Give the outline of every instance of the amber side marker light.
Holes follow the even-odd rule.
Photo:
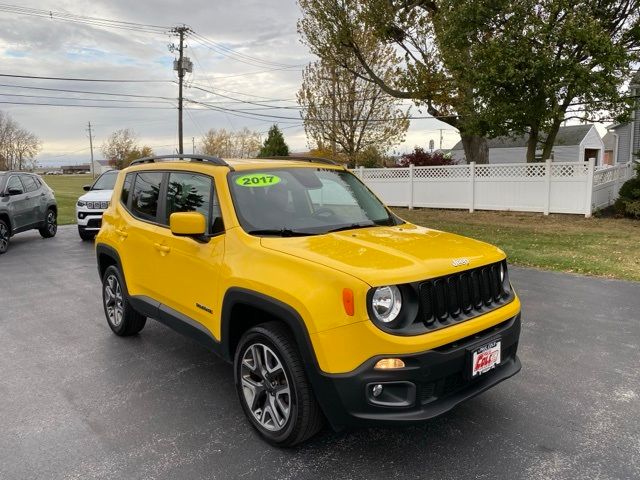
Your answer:
[[[354,295],[352,290],[348,288],[344,288],[342,293],[343,303],[344,308],[347,315],[352,316],[354,315]]]
[[[403,360],[398,358],[386,358],[380,360],[375,364],[374,369],[378,370],[397,369],[404,368],[405,364]]]

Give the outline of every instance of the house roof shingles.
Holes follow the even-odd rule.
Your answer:
[[[586,124],[588,125],[575,125],[560,127],[554,143],[555,146],[564,146],[579,145],[594,125]],[[517,136],[502,136],[487,140],[488,148],[522,148],[527,147],[528,134]],[[463,150],[462,143],[460,140],[451,150]]]

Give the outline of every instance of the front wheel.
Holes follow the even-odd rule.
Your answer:
[[[236,387],[240,402],[247,417],[253,426],[265,440],[274,445],[284,447],[293,446],[306,440],[322,429],[323,417],[305,373],[304,366],[297,349],[295,342],[286,328],[278,322],[269,322],[253,328],[246,332],[241,339],[235,354],[234,369]]]
[[[0,219],[0,254],[5,254],[8,249],[10,236],[10,232],[9,227],[4,220]]]
[[[117,336],[129,336],[137,334],[143,329],[146,323],[146,317],[135,311],[129,302],[122,277],[118,269],[114,266],[109,266],[106,270],[103,276],[103,305],[106,318],[111,329]]]
[[[51,238],[55,236],[57,232],[57,215],[54,209],[50,208],[47,212],[44,225],[39,230],[40,235],[44,238]]]

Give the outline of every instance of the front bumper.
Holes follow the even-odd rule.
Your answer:
[[[316,391],[325,414],[334,427],[402,424],[422,421],[443,414],[460,403],[477,395],[519,372],[522,367],[517,352],[521,323],[519,315],[486,330],[435,349],[413,355],[397,355],[405,361],[405,368],[396,370],[374,370],[374,364],[384,356],[371,358],[356,370],[345,374],[319,374],[322,392]],[[470,379],[470,351],[496,339],[501,339],[501,363],[492,370],[474,379]],[[375,385],[382,385],[386,393],[376,399],[371,391]]]
[[[77,224],[80,229],[88,231],[97,231],[101,228],[102,216],[105,210],[98,210],[82,208],[76,208],[76,214]]]

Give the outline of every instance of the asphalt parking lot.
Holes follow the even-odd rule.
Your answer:
[[[473,479],[640,479],[640,284],[515,268],[510,275],[523,303],[523,328],[519,352],[523,365],[522,373],[437,419],[410,428],[357,430],[337,433],[326,430],[304,446],[289,450],[274,449],[259,439],[246,421],[236,397],[230,367],[205,349],[156,322],[148,322],[140,336],[123,339],[112,334],[104,318],[92,244],[80,242],[75,227],[61,227],[57,237],[48,241],[31,232],[14,237],[9,252],[0,259],[0,479],[54,479],[267,478],[290,479],[306,478],[357,479],[392,478]]]

